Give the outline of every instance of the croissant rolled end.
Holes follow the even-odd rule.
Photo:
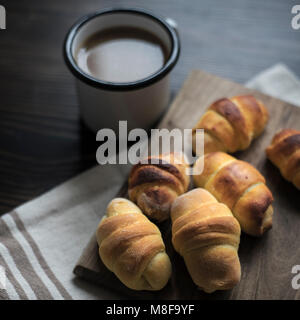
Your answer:
[[[284,129],[276,133],[273,138],[271,143],[266,150],[267,156],[272,163],[279,169],[281,174],[285,179],[294,184],[296,188],[300,189],[300,131],[292,129]]]
[[[161,222],[168,219],[170,215],[170,209],[173,202],[176,198],[177,194],[169,188],[162,186],[154,186],[143,191],[140,195],[137,200],[137,204],[148,217],[158,222]]]
[[[270,205],[266,211],[265,214],[264,219],[263,219],[259,234],[258,235],[258,236],[262,236],[264,233],[272,228],[273,211],[273,207]]]
[[[240,281],[241,276],[241,272],[240,269],[238,270],[234,270],[236,271],[231,270],[231,273],[227,280],[221,280],[218,282],[216,281],[213,286],[205,287],[203,288],[199,287],[199,289],[200,289],[207,293],[212,293],[216,291],[230,290],[234,288]]]
[[[169,280],[171,276],[172,270],[172,268],[170,260],[168,256],[165,252],[160,252],[153,258],[147,267],[142,277],[145,281],[147,286],[148,286],[148,290],[152,290],[155,291],[160,290],[165,287]]]
[[[259,237],[272,228],[273,210],[272,204],[273,200],[272,194],[268,189],[265,184],[259,184],[254,187],[241,198],[237,203],[234,209],[235,214],[240,223],[242,230],[248,234],[252,236]]]
[[[189,262],[186,258],[187,265],[194,282],[198,287],[200,289],[207,293],[212,293],[219,290],[229,290],[235,287],[239,283],[241,276],[241,269],[239,259],[237,254],[233,248],[224,246],[222,249],[218,248],[206,251],[208,252],[202,256],[200,261],[197,264]]]

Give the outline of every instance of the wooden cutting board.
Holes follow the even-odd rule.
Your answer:
[[[300,265],[300,192],[291,184],[284,180],[277,169],[266,158],[265,149],[269,144],[274,134],[281,128],[289,128],[300,129],[300,109],[292,105],[229,81],[201,71],[193,71],[184,84],[177,97],[160,123],[158,128],[192,128],[209,104],[222,97],[251,93],[264,102],[270,113],[270,119],[264,132],[246,151],[234,154],[238,158],[252,163],[265,177],[274,197],[274,211],[273,228],[261,238],[255,238],[242,234],[239,253],[242,269],[242,277],[240,283],[233,290],[206,294],[196,288],[189,275],[182,259],[172,248],[171,239],[170,221],[165,222],[159,226],[163,235],[168,253],[171,259],[173,267],[172,278],[166,287],[158,292],[139,292],[128,289],[104,266],[99,257],[95,234],[91,239],[74,269],[75,274],[100,285],[124,294],[124,298],[133,297],[141,299],[300,299],[300,291],[292,289],[291,280],[295,275],[291,273],[293,265]],[[117,195],[127,197],[127,187],[126,182]]]

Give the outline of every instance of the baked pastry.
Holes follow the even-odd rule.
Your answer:
[[[195,284],[205,292],[209,293],[219,290],[225,290],[233,288],[240,280],[241,270],[238,254],[237,254],[240,238],[240,227],[238,222],[233,216],[231,212],[227,206],[218,202],[206,189],[197,188],[178,197],[174,202],[171,209],[172,229],[172,240],[175,250],[183,257],[188,270]]]
[[[193,129],[192,135],[193,141],[193,150],[196,154],[196,129],[204,129],[204,153],[208,153],[217,151],[221,151],[231,153],[248,148],[252,140],[261,134],[265,126],[268,119],[268,112],[263,103],[250,95],[243,95],[230,98],[223,98],[218,100],[211,105],[209,107]]]
[[[266,149],[267,156],[275,166],[279,168],[282,175],[285,179],[291,182],[300,190],[300,131],[291,129],[284,129],[279,132],[273,137],[271,145]]]
[[[148,217],[159,222],[163,221],[169,218],[171,205],[177,196],[187,191],[190,182],[189,177],[186,173],[188,166],[185,162],[182,154],[173,153],[169,154],[161,155],[157,157],[148,157],[148,164],[138,163],[132,169],[129,178],[129,187],[128,191],[130,200],[136,203]],[[155,159],[158,164],[151,164]]]
[[[201,165],[201,160],[204,160],[204,169],[202,174],[193,176],[195,185],[206,189],[212,193],[219,201],[227,205],[241,225],[241,229],[246,233],[255,236],[260,236],[266,231],[272,227],[272,221],[273,209],[272,205],[273,197],[271,192],[265,184],[265,178],[261,175],[259,171],[250,164],[244,161],[239,160],[223,152],[213,152],[199,158],[194,165],[194,170],[197,170],[197,166]]]
[[[165,246],[159,229],[151,222],[147,218],[136,205],[127,199],[119,198],[115,198],[109,204],[106,211],[106,214],[99,225],[96,234],[99,247],[99,254],[105,266],[117,276],[123,284],[132,289],[137,290],[160,290],[166,285],[171,275],[171,264],[168,256],[165,251]]]

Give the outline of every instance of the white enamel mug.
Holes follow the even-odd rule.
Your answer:
[[[84,121],[89,128],[95,132],[103,128],[110,128],[117,131],[119,127],[118,125],[120,120],[127,120],[128,129],[138,128],[149,129],[159,118],[165,110],[168,104],[170,96],[169,79],[169,74],[175,65],[179,57],[180,51],[180,44],[177,32],[172,24],[166,20],[141,9],[125,9],[113,8],[90,14],[82,18],[74,24],[68,33],[64,45],[64,56],[66,63],[76,79],[81,115]],[[125,83],[108,82],[97,79],[86,73],[79,68],[74,58],[75,53],[84,40],[96,32],[114,27],[121,27],[123,26],[140,28],[152,33],[162,41],[168,52],[168,59],[162,68],[148,77],[137,81]]]

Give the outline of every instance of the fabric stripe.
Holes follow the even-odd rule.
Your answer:
[[[5,223],[3,219],[0,219],[0,241],[6,246],[9,251],[11,255],[12,261],[17,265],[19,270],[23,277],[27,282],[34,293],[35,299],[37,298],[41,300],[46,300],[53,299],[49,291],[43,282],[33,268],[24,251],[18,242],[13,236],[10,230]],[[34,299],[34,297],[28,295],[28,292],[25,290],[26,293],[30,299]],[[11,267],[11,262],[7,264]]]
[[[7,291],[7,290],[0,289],[0,300],[11,300],[9,299],[13,300],[17,300],[18,299],[10,298],[9,297]]]
[[[0,290],[0,299],[5,300],[20,300],[20,298],[18,294],[15,289],[7,277],[6,282],[6,289],[4,290]]]
[[[29,299],[34,300],[38,299],[37,298],[31,287],[29,285],[17,267],[7,248],[1,243],[0,244],[0,253],[5,261],[7,265],[9,265],[12,272],[14,276],[18,281],[25,292]],[[0,222],[1,224],[1,219]]]
[[[28,259],[31,263],[35,271],[39,276],[44,283],[48,289],[53,298],[58,300],[62,300],[64,299],[56,287],[46,274],[44,270],[41,266],[32,248],[24,236],[20,231],[17,226],[15,221],[11,215],[7,214],[8,215],[3,216],[3,220],[7,225],[13,232],[15,238],[19,243],[24,251]]]
[[[62,300],[63,298],[58,291],[54,285],[49,279],[40,265],[36,258],[32,249],[22,234],[18,229],[11,215],[7,214],[6,215],[2,217],[2,218],[4,222],[13,234],[13,235],[15,239],[23,250],[31,266],[35,273],[41,280],[49,292],[51,296],[52,297],[58,300]]]
[[[11,215],[15,222],[19,230],[20,230],[24,237],[30,245],[38,261],[44,270],[48,277],[55,285],[58,290],[64,299],[68,300],[72,300],[71,296],[64,287],[54,274],[46,261],[43,256],[38,246],[34,240],[26,229],[23,223],[17,213],[18,212],[12,211]]]
[[[28,298],[25,292],[16,279],[11,271],[9,267],[6,263],[1,255],[0,256],[0,265],[2,265],[6,270],[7,281],[8,280],[9,280],[12,286],[13,286],[17,293],[18,297],[19,297],[23,300],[28,300]],[[12,299],[14,299],[15,298],[11,298],[10,295],[8,296]]]
[[[0,289],[0,300],[20,300],[20,298],[15,289],[12,285],[8,279],[6,281],[6,289]]]
[[[9,300],[10,298],[8,296],[7,290],[1,289],[0,290],[0,300]]]

